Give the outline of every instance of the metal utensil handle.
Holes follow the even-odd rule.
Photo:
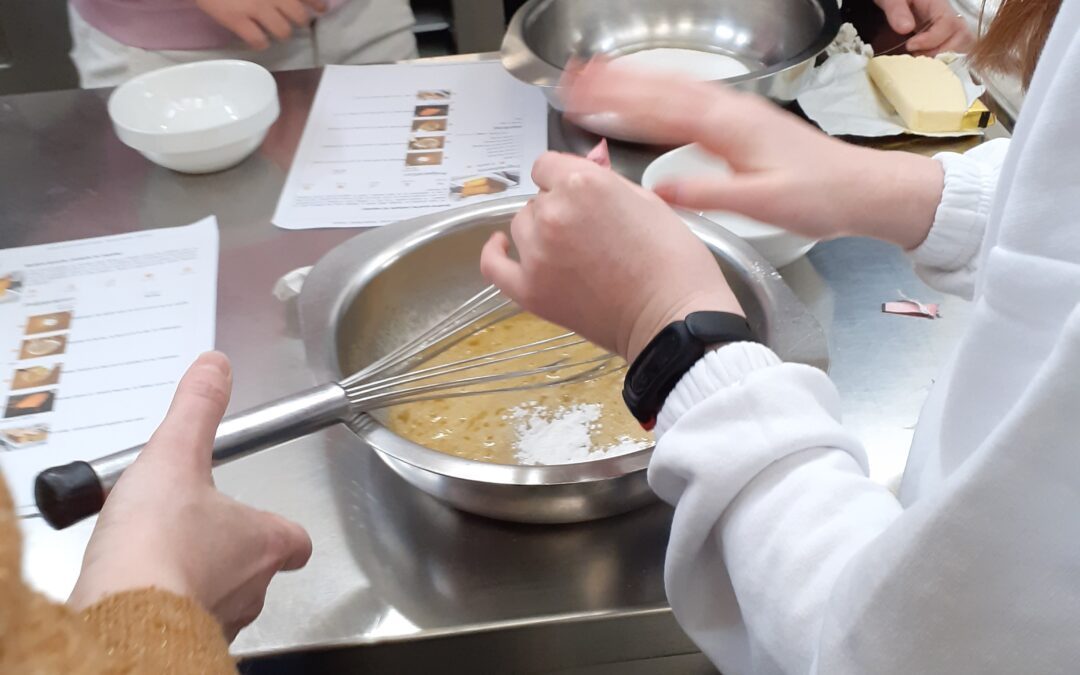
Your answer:
[[[343,388],[337,384],[322,385],[230,416],[222,420],[215,437],[213,460],[215,466],[308,434],[347,419],[350,414],[349,401]],[[133,463],[143,446],[139,445],[88,462],[79,461],[46,469],[37,476],[35,483],[35,499],[41,515],[53,528],[62,529],[99,512],[111,490],[125,469]]]

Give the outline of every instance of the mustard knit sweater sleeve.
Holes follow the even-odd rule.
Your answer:
[[[64,605],[54,603],[28,588],[21,579],[21,541],[12,503],[4,481],[0,478],[0,673],[95,675],[125,675],[137,673],[235,675],[236,669],[219,624],[192,600],[155,589],[136,590],[110,596],[81,613],[75,613]]]

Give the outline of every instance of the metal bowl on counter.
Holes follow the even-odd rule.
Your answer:
[[[427,328],[487,284],[479,272],[478,259],[481,246],[495,229],[507,230],[514,215],[528,200],[518,197],[473,205],[367,232],[338,246],[317,263],[306,280],[298,303],[308,364],[321,379],[335,380],[359,370]],[[503,520],[537,523],[562,523],[586,521],[628,511],[655,500],[645,478],[652,449],[578,464],[531,466],[485,463],[437,452],[395,435],[375,415],[361,415],[351,423],[352,431],[406,482],[461,510]],[[691,229],[708,245],[720,263],[759,335],[784,359],[826,368],[827,350],[823,331],[770,265],[750,247],[706,219],[690,214],[681,214]]]
[[[817,56],[835,39],[841,23],[838,5],[834,0],[529,0],[511,19],[502,45],[501,59],[505,69],[521,81],[541,87],[551,106],[560,111],[565,110],[557,87],[570,58],[617,57],[652,48],[681,48],[730,56],[742,62],[751,72],[723,80],[726,84],[786,103],[795,99],[809,75]],[[575,123],[596,134],[625,141],[649,142],[648,130],[631,128],[614,114],[574,116]]]

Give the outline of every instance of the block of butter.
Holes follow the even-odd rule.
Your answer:
[[[889,103],[895,108],[908,128],[918,132],[954,132],[964,128],[965,117],[969,109],[962,84],[956,74],[940,61],[929,57],[904,55],[889,55],[872,58],[867,67],[870,78]]]

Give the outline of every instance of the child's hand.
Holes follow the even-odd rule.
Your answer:
[[[196,5],[205,13],[218,23],[238,36],[252,49],[261,50],[268,48],[270,44],[270,35],[282,41],[287,40],[292,32],[293,26],[305,26],[311,19],[311,12],[320,13],[326,10],[325,0],[195,0]]]

